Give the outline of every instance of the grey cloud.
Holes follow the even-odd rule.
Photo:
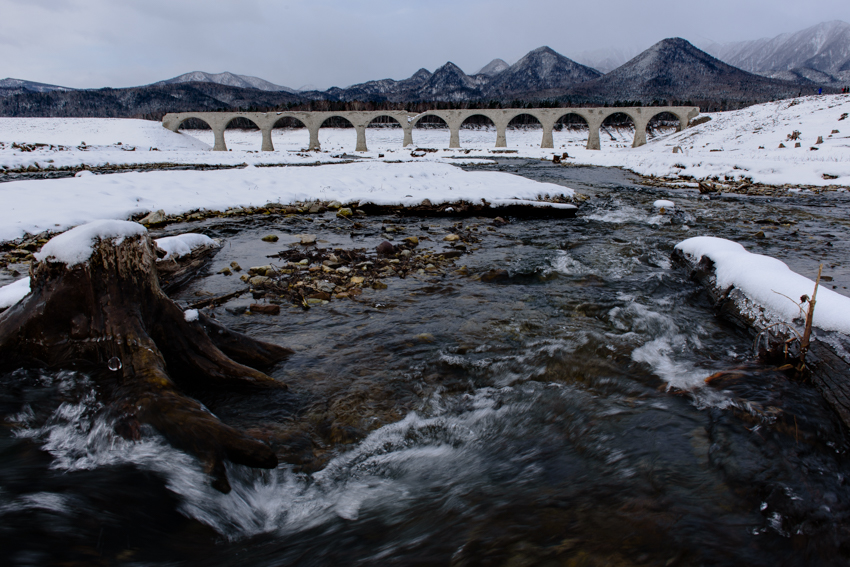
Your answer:
[[[529,0],[520,3],[506,0],[434,0],[426,3],[407,0],[360,2],[337,0],[241,0],[0,0],[0,41],[4,52],[0,75],[78,87],[125,86],[145,84],[194,70],[248,74],[297,88],[307,84],[324,89],[379,78],[406,78],[422,66],[432,70],[450,60],[472,73],[497,56],[512,63],[530,50],[545,44],[569,56],[587,50],[624,47],[640,50],[665,37],[680,36],[700,43],[753,39],[796,30],[829,19],[846,19],[846,0],[772,1],[718,0],[711,4],[664,0],[599,0],[590,4],[547,0]]]

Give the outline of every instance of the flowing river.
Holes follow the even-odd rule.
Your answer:
[[[850,283],[850,197],[845,193],[772,199],[743,196],[707,199],[695,194],[642,187],[634,176],[618,169],[565,167],[532,160],[508,159],[483,167],[573,187],[588,197],[573,220],[517,220],[501,227],[484,218],[455,219],[367,217],[358,231],[332,214],[283,218],[231,217],[169,227],[155,236],[198,230],[224,241],[208,270],[175,298],[186,303],[245,287],[237,278],[216,273],[236,260],[243,268],[277,262],[268,256],[295,245],[295,234],[316,233],[319,247],[376,249],[389,226],[395,239],[417,235],[422,249],[444,249],[443,237],[458,222],[481,240],[451,266],[386,281],[388,287],[306,309],[283,304],[280,316],[244,314],[250,295],[212,310],[229,327],[294,349],[296,355],[270,372],[290,390],[276,395],[198,395],[220,419],[271,440],[283,462],[275,471],[228,468],[233,491],[225,496],[211,488],[196,459],[173,449],[150,430],[136,443],[117,437],[102,410],[94,375],[27,368],[0,376],[0,554],[7,565],[568,565],[846,565],[850,556],[850,460],[844,428],[816,390],[751,364],[752,339],[717,319],[702,291],[670,259],[674,244],[691,236],[710,235],[736,240],[752,251],[772,255],[813,279],[821,262],[830,287],[847,296]],[[709,374],[740,368],[741,379],[706,387]],[[659,212],[652,203],[665,197],[677,207]],[[282,236],[274,245],[259,239],[271,232]],[[496,268],[507,271],[494,279],[478,277]]]

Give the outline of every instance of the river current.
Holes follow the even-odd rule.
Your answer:
[[[136,443],[118,437],[103,414],[95,375],[25,368],[0,376],[0,554],[7,565],[698,565],[846,565],[850,555],[850,458],[845,430],[817,390],[752,364],[752,339],[717,319],[702,290],[669,260],[675,244],[691,236],[710,235],[737,240],[751,251],[772,255],[812,279],[823,262],[828,285],[846,296],[850,285],[850,197],[845,193],[775,199],[739,196],[708,199],[690,192],[643,187],[635,176],[617,169],[560,166],[532,160],[507,159],[485,167],[571,187],[587,197],[574,220],[514,220],[501,227],[484,218],[455,219],[368,217],[357,231],[333,214],[266,218],[236,217],[168,227],[161,235],[200,230],[224,243],[203,274],[175,298],[186,303],[240,289],[240,280],[216,273],[234,261],[245,268],[277,261],[269,256],[295,245],[295,234],[316,233],[319,247],[375,249],[391,226],[393,237],[419,236],[421,249],[443,249],[443,236],[459,221],[480,240],[450,268],[386,280],[387,288],[307,309],[284,305],[279,316],[246,315],[247,295],[212,310],[219,321],[233,329],[295,349],[295,355],[269,373],[291,387],[281,395],[197,395],[223,421],[262,435],[274,445],[283,463],[273,472],[230,466],[231,494],[213,490],[196,460],[168,446],[153,430]],[[741,378],[707,387],[705,377],[735,368]],[[660,211],[652,206],[655,199],[673,199],[676,209]],[[507,271],[500,278],[479,278],[495,268]],[[259,240],[270,232],[281,236],[276,244]]]

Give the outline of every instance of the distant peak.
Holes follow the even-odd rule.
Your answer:
[[[552,54],[559,55],[558,53],[548,46],[542,46],[540,47],[535,49],[530,52],[530,54],[538,54],[547,53]]]
[[[509,68],[509,66],[503,59],[496,58],[489,63],[481,69],[475,74],[481,74],[489,76],[494,76]]]
[[[455,72],[464,73],[457,65],[450,61],[449,61],[438,69],[435,73],[446,72],[450,71]]]

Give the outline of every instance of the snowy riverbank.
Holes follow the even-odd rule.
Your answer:
[[[217,166],[267,165],[314,165],[360,159],[372,161],[475,162],[503,155],[544,159],[567,152],[570,157],[565,163],[623,167],[640,174],[685,183],[700,180],[716,180],[737,183],[745,181],[767,185],[850,186],[850,118],[850,95],[824,95],[767,103],[736,111],[706,114],[712,120],[681,132],[650,136],[650,142],[641,148],[630,148],[634,130],[605,128],[601,132],[602,151],[586,151],[587,130],[565,130],[553,132],[555,149],[540,149],[541,129],[508,129],[506,149],[495,149],[495,129],[461,129],[461,149],[448,149],[448,130],[436,129],[415,129],[413,147],[403,148],[400,128],[370,128],[367,132],[368,152],[354,154],[355,136],[353,129],[320,129],[321,152],[305,152],[309,137],[305,129],[281,129],[273,131],[274,152],[260,152],[261,136],[259,131],[228,130],[226,136],[229,152],[209,152],[213,139],[211,130],[170,132],[156,122],[138,120],[46,118],[0,118],[0,168],[10,171],[38,171],[67,168],[102,168],[167,164]],[[433,152],[411,154],[414,148],[431,148]]]
[[[97,219],[127,219],[140,213],[161,210],[170,215],[201,209],[223,211],[230,208],[262,206],[267,203],[289,204],[297,202],[338,200],[344,204],[372,203],[378,205],[418,205],[426,198],[433,204],[461,201],[480,203],[483,198],[489,202],[514,199],[535,201],[546,195],[572,197],[573,191],[560,185],[537,182],[517,176],[495,172],[467,172],[448,164],[436,163],[411,163],[393,164],[371,162],[330,165],[319,167],[248,168],[216,171],[164,171],[107,175],[96,175],[86,172],[75,178],[8,182],[0,185],[4,206],[0,211],[0,241],[14,240],[28,233],[57,232]]]

